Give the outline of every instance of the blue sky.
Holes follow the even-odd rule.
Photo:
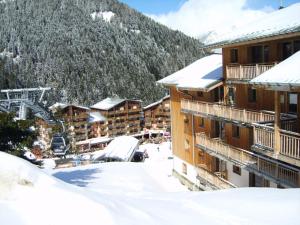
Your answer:
[[[157,14],[155,15],[167,13],[171,11],[177,11],[183,4],[187,0],[120,0],[120,1],[125,3],[141,12],[148,14]],[[280,4],[280,0],[247,0],[247,7],[253,9],[261,9],[266,7],[270,7],[270,6],[275,9],[278,8],[279,4]],[[293,3],[300,2],[300,0],[282,0],[284,5],[284,6],[288,6]]]

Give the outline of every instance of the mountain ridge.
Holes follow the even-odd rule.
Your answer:
[[[115,0],[55,0],[51,1],[45,0],[17,0],[0,4],[0,20],[4,22],[0,27],[0,62],[0,88],[8,88],[42,86],[49,86],[55,89],[50,97],[50,102],[58,101],[88,105],[92,104],[108,96],[117,95],[123,98],[133,98],[143,100],[145,104],[155,101],[164,95],[165,90],[155,84],[156,80],[160,79],[180,69],[203,56],[201,49],[201,43],[195,39],[186,36],[178,31],[173,31],[125,5]]]

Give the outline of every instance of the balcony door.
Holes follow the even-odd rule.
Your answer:
[[[248,55],[249,59],[248,61],[253,64],[261,63],[265,63],[269,62],[269,46],[265,45],[261,45],[257,46],[252,46],[248,48]]]
[[[222,140],[225,140],[225,123],[221,121],[214,121],[214,137],[218,138]]]

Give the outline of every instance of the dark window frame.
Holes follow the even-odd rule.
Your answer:
[[[253,103],[257,102],[257,90],[254,88],[248,88],[248,101],[249,103]]]
[[[232,137],[236,138],[240,138],[240,127],[235,125],[232,125]]]
[[[232,64],[237,63],[238,63],[238,49],[236,48],[232,48],[234,49],[230,49],[230,63],[234,63]]]
[[[241,167],[234,165],[233,166],[232,170],[233,172],[234,173],[238,175],[241,176]]]

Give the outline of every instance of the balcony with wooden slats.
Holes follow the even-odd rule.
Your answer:
[[[204,189],[206,189],[206,187],[211,187],[214,189],[222,189],[235,188],[236,186],[220,176],[216,174],[214,174],[205,169],[200,166],[197,166],[196,170],[197,172],[197,179],[199,182],[199,186],[203,188]]]
[[[226,68],[226,79],[229,80],[233,81],[246,82],[256,77],[270,69],[275,65],[277,64],[273,63],[271,64],[261,64],[241,65],[227,65]]]
[[[260,111],[253,111],[242,109],[235,108],[231,106],[228,106],[216,103],[212,103],[182,99],[181,102],[181,109],[183,112],[195,114],[199,114],[203,116],[208,116],[221,118],[225,120],[233,121],[250,124],[256,122],[261,122],[274,121],[274,114],[264,112]]]
[[[268,179],[287,187],[300,187],[300,170],[264,156],[242,149],[234,147],[223,142],[219,139],[213,139],[206,136],[205,133],[196,133],[196,146],[200,148],[210,154],[218,157],[227,161],[230,161],[244,166],[244,168],[252,172],[257,173],[264,176]]]
[[[286,124],[283,120],[281,124],[280,135],[280,145],[279,154],[275,156],[281,160],[295,165],[300,167],[300,133],[296,132],[297,128],[296,124],[289,121]],[[253,149],[264,153],[271,156],[275,154],[275,135],[274,126],[271,124],[256,124],[254,128],[254,144]]]

